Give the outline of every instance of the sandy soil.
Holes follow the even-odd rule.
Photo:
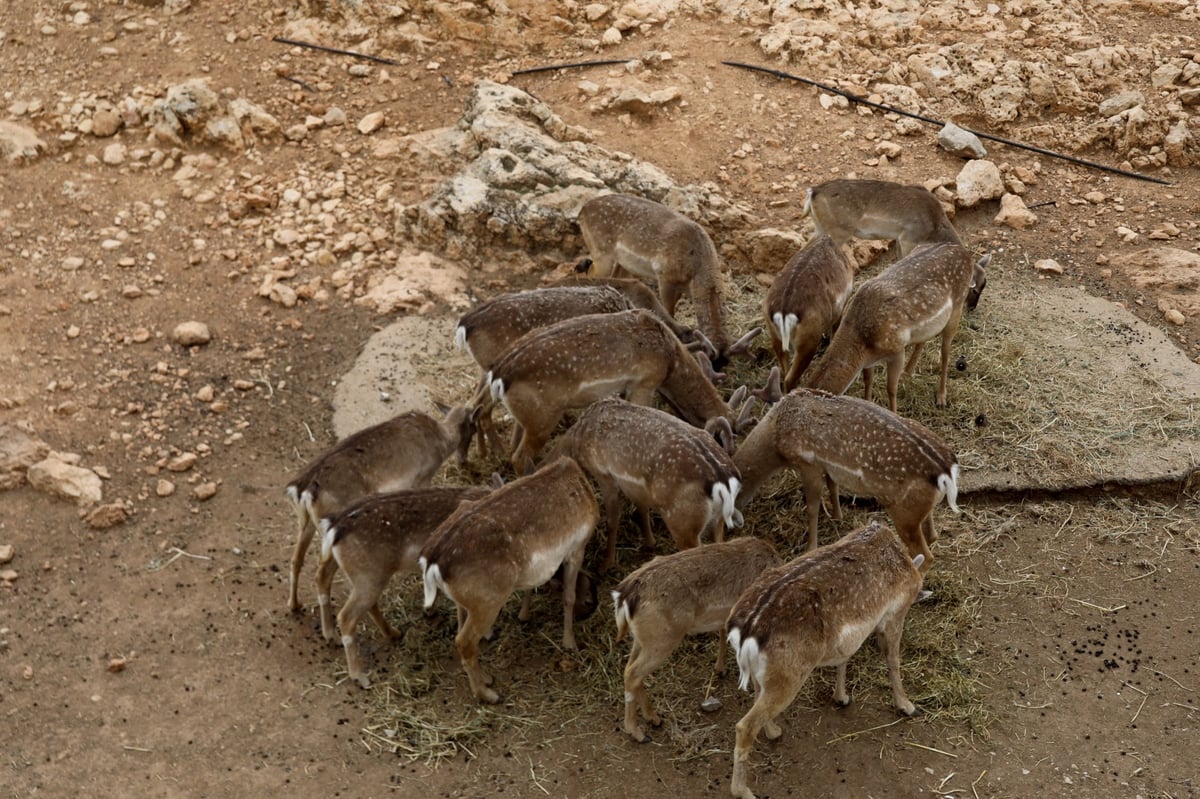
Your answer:
[[[376,108],[411,132],[454,124],[472,81],[521,66],[612,56],[560,46],[513,58],[459,41],[433,41],[389,81],[349,76],[343,57],[293,54],[271,41],[294,8],[204,1],[177,17],[151,6],[14,0],[0,10],[0,73],[6,106],[19,100],[125,96],[141,85],[160,89],[198,75],[263,105],[289,127],[338,104],[352,124],[316,130],[301,144],[270,140],[239,153],[195,145],[167,157],[209,152],[218,163],[205,183],[219,198],[187,197],[165,167],[103,164],[105,141],[85,134],[69,142],[32,114],[51,151],[27,166],[0,166],[0,423],[28,421],[43,441],[105,471],[104,502],[122,502],[132,516],[117,527],[93,529],[76,506],[25,486],[0,494],[0,545],[13,545],[15,578],[0,585],[0,786],[13,797],[78,795],[240,797],[281,789],[304,796],[726,796],[734,724],[750,704],[728,675],[706,685],[725,707],[711,716],[697,709],[713,641],[690,642],[653,685],[668,723],[651,744],[635,745],[620,733],[619,663],[606,608],[581,626],[578,656],[558,651],[554,596],[543,597],[527,627],[506,614],[497,641],[484,650],[506,700],[495,709],[475,706],[453,654],[450,609],[423,618],[413,582],[397,582],[390,612],[411,629],[404,643],[388,645],[372,630],[362,636],[378,687],[365,692],[346,681],[342,650],[321,640],[311,583],[302,587],[307,613],[286,611],[286,575],[294,529],[281,488],[297,469],[334,440],[332,405],[337,385],[371,334],[390,321],[320,288],[290,309],[259,295],[258,268],[274,255],[255,231],[227,223],[224,191],[344,172],[364,209],[377,179],[410,201],[438,179],[371,158],[371,145],[353,123]],[[936,695],[928,660],[906,662],[905,681],[925,716],[897,723],[874,651],[855,659],[855,704],[834,710],[824,677],[784,716],[785,738],[755,748],[752,786],[763,796],[1196,797],[1200,789],[1193,743],[1200,712],[1196,611],[1200,532],[1193,493],[1161,486],[1141,497],[1089,492],[997,502],[967,500],[961,517],[941,512],[934,602],[912,611],[916,636],[955,616],[943,650],[973,682],[960,695]],[[910,181],[954,173],[959,163],[928,143],[882,169],[870,165],[872,119],[823,111],[812,91],[719,66],[720,59],[762,60],[743,30],[686,15],[626,42],[622,55],[668,49],[689,106],[646,119],[589,113],[576,88],[580,73],[530,76],[520,83],[608,147],[654,162],[680,183],[712,181],[732,197],[762,210],[762,224],[798,230],[806,185],[850,173]],[[957,223],[972,247],[1000,249],[1010,268],[1052,257],[1067,267],[1061,281],[1119,303],[1168,333],[1190,360],[1200,355],[1200,317],[1166,323],[1155,291],[1097,263],[1131,251],[1112,230],[1117,216],[1180,227],[1172,246],[1196,250],[1195,169],[1176,169],[1166,189],[1007,151],[997,157],[1041,169],[1027,201],[1058,200],[1029,231],[995,227],[993,205],[960,214]],[[478,297],[536,280],[500,269],[472,276]],[[170,332],[188,319],[206,321],[214,335],[207,346],[176,346]],[[456,725],[462,740],[419,741],[404,718]],[[1133,9],[1127,36],[1149,38],[1170,29],[1170,19]],[[1119,199],[1126,212],[1102,213],[1079,197],[1093,188]],[[312,94],[275,75],[284,62],[297,77],[327,85]],[[767,533],[790,543],[800,521],[798,512]],[[143,128],[118,134],[130,149],[145,145]],[[182,452],[199,456],[186,472],[168,469]],[[842,531],[870,515],[865,506],[849,514]],[[216,496],[200,501],[193,489],[215,483]],[[621,561],[631,567],[645,554],[629,548]]]

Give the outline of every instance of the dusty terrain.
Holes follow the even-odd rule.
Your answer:
[[[395,23],[377,38],[334,16],[329,45],[375,51],[404,63],[350,72],[364,61],[272,43],[303,11],[292,4],[52,2],[13,0],[0,7],[0,116],[33,128],[46,145],[35,159],[0,163],[0,424],[26,424],[42,442],[102,475],[103,500],[119,523],[24,484],[0,493],[0,547],[14,551],[0,573],[0,793],[23,796],[248,796],[279,788],[301,796],[727,796],[733,725],[750,704],[729,675],[705,683],[713,641],[688,643],[651,686],[668,722],[650,744],[635,745],[620,733],[619,669],[626,645],[613,643],[607,606],[579,628],[579,655],[559,652],[552,594],[526,627],[509,614],[485,654],[506,700],[494,709],[475,706],[451,649],[452,613],[421,616],[414,583],[397,581],[391,612],[411,628],[400,645],[363,631],[377,686],[365,692],[346,681],[342,650],[321,640],[309,581],[301,588],[309,613],[286,612],[286,568],[294,529],[281,488],[298,468],[332,442],[335,389],[371,335],[394,318],[352,300],[370,272],[396,263],[393,208],[418,202],[446,177],[376,152],[378,136],[356,129],[367,113],[385,112],[384,133],[414,133],[456,124],[474,82],[545,64],[672,53],[646,83],[679,86],[683,99],[644,113],[596,108],[578,82],[630,80],[622,66],[511,77],[600,144],[657,165],[679,184],[706,184],[755,212],[752,226],[807,232],[800,208],[806,186],[839,174],[951,183],[963,162],[937,148],[934,129],[893,137],[893,121],[821,105],[817,90],[723,67],[726,58],[829,79],[850,71],[849,42],[873,48],[876,72],[909,36],[847,28],[842,48],[783,46],[792,63],[764,56],[763,26],[751,14],[723,20],[709,9],[627,29],[620,44],[596,47],[608,24],[569,4],[553,4],[562,20],[533,23],[523,2],[493,40],[485,32],[492,11],[401,3],[367,17]],[[1200,717],[1199,520],[1195,479],[1156,484],[1136,496],[1096,489],[1063,496],[965,497],[960,517],[940,508],[934,602],[913,610],[910,635],[922,644],[904,666],[909,693],[926,715],[896,723],[876,652],[855,658],[855,704],[836,711],[821,680],[784,716],[784,739],[755,748],[752,787],[764,796],[1200,797],[1194,742]],[[1181,3],[1099,3],[1094,18],[1067,2],[1057,20],[1111,55],[1103,82],[1008,122],[971,105],[968,92],[930,101],[930,112],[1051,148],[1095,145],[1075,154],[1169,180],[1164,187],[997,146],[989,157],[1034,177],[1024,197],[1040,219],[1026,230],[995,225],[996,200],[959,212],[956,222],[971,247],[995,249],[1011,292],[1057,281],[1121,304],[1168,335],[1190,361],[1200,356],[1195,276],[1163,283],[1120,269],[1121,260],[1155,244],[1200,251],[1191,145],[1159,146],[1165,130],[1188,118],[1179,91],[1149,84],[1155,63],[1195,53],[1195,12]],[[237,149],[190,136],[164,143],[135,112],[114,138],[95,135],[94,113],[202,76],[225,98],[244,97],[271,113],[286,132],[319,117],[304,133],[252,135]],[[559,247],[463,259],[471,298],[528,285],[581,252],[568,240]],[[1144,92],[1158,139],[1096,131],[1089,108],[1126,88]],[[1051,3],[1008,4],[1001,15],[979,6],[968,20],[995,17],[1034,47]],[[963,57],[1003,64],[1007,40],[982,23],[935,36],[978,50]],[[738,228],[713,231],[744,291],[762,288]],[[459,308],[429,296],[411,306],[450,331]],[[185,347],[172,338],[177,324],[206,322],[212,341]],[[790,510],[762,534],[792,543],[802,515]],[[470,373],[428,377],[441,390],[469,392]],[[306,245],[287,236],[299,218],[319,228]],[[944,666],[963,680],[953,693],[934,690]],[[697,709],[706,690],[725,704],[711,716]],[[904,154],[881,159],[880,141],[896,138]],[[493,464],[477,464],[454,478],[485,479]],[[843,532],[872,512],[866,504],[843,523]],[[1034,271],[1043,258],[1057,261],[1063,273]],[[631,568],[644,554],[630,547],[621,563]],[[326,124],[336,106],[349,124]]]

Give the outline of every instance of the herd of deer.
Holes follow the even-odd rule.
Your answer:
[[[412,411],[346,438],[314,461],[287,487],[299,527],[291,567],[289,607],[298,610],[297,582],[311,538],[320,530],[319,599],[323,635],[335,638],[329,588],[340,567],[351,591],[336,619],[351,679],[369,687],[354,633],[367,612],[387,637],[401,637],[380,612],[379,598],[393,573],[421,572],[427,609],[441,591],[458,607],[456,647],[475,697],[491,704],[500,699],[478,660],[480,644],[513,592],[543,585],[562,569],[565,648],[573,649],[576,583],[588,543],[601,515],[592,480],[599,486],[608,538],[602,570],[614,567],[622,495],[637,506],[647,543],[653,543],[649,511],[658,510],[679,551],[644,563],[612,590],[618,638],[630,633],[633,645],[624,673],[625,731],[639,742],[647,738],[637,716],[660,725],[643,683],[688,634],[724,630],[736,658],[742,688],[753,686],[757,699],[737,725],[731,793],[749,799],[745,764],[760,728],[773,740],[781,734],[777,721],[816,666],[838,666],[834,700],[846,705],[845,663],[872,632],[883,644],[898,710],[916,713],[900,682],[899,651],[902,624],[932,562],[933,508],[944,498],[955,511],[959,468],[954,454],[930,429],[895,413],[899,376],[912,370],[923,343],[941,335],[941,375],[935,401],[944,406],[951,344],[964,310],[973,308],[985,284],[988,256],[978,261],[962,244],[937,197],[921,187],[874,181],[836,180],[812,188],[805,203],[817,235],[778,273],[762,308],[776,360],[767,389],[724,398],[714,386],[715,370],[748,350],[759,329],[736,340],[728,333],[717,250],[701,225],[656,202],[621,194],[601,195],[584,204],[577,219],[590,256],[579,267],[591,275],[486,301],[460,318],[455,340],[477,361],[484,375],[471,405],[444,410],[442,420]],[[750,535],[724,542],[725,530],[743,524],[742,511],[769,478],[788,466],[800,472],[807,511],[807,539],[804,554],[785,563],[770,543]],[[489,487],[427,487],[452,451],[464,462],[476,433],[481,452],[502,447],[491,415],[500,403],[515,422],[509,456],[519,478]],[[818,517],[827,484],[833,518],[840,518],[839,488],[878,499],[895,529],[877,522],[819,548]],[[894,239],[901,259],[851,292],[856,268],[845,247],[851,237]],[[871,401],[871,371],[886,363],[889,411]],[[685,288],[694,304],[698,329],[683,328],[672,317]],[[536,460],[568,412],[583,411],[535,469]],[[805,386],[797,388],[826,335],[831,339]],[[867,398],[841,396],[861,372]],[[756,398],[773,405],[761,419],[751,416]],[[674,414],[651,408],[659,397]]]

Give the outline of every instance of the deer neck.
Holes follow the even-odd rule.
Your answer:
[[[742,482],[742,486],[737,501],[737,506],[742,507],[755,497],[762,485],[776,473],[787,465],[776,444],[776,429],[774,417],[769,413],[749,434],[734,454],[734,462],[738,469]]]
[[[808,385],[809,387],[824,390],[836,394],[844,393],[861,370],[868,365],[868,352],[864,342],[857,337],[840,337],[836,335],[819,363],[816,371]]]

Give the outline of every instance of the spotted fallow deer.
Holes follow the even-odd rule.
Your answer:
[[[612,397],[595,401],[553,447],[551,457],[564,454],[574,459],[599,484],[606,516],[607,546],[602,572],[615,565],[617,532],[621,515],[621,494],[629,498],[639,510],[646,544],[651,548],[654,542],[650,521],[650,509],[659,511],[678,549],[696,547],[707,534],[710,540],[723,541],[725,528],[739,526],[743,520],[735,505],[741,481],[731,456],[707,433],[670,414]],[[718,417],[725,428],[721,437],[732,442],[732,431],[723,417]]]
[[[479,487],[429,487],[370,495],[339,512],[321,518],[321,557],[316,575],[323,636],[333,641],[335,630],[331,599],[331,587],[338,568],[344,572],[351,588],[347,601],[337,616],[337,626],[346,655],[349,676],[365,689],[371,685],[362,664],[356,638],[356,628],[364,614],[369,614],[384,635],[393,640],[403,638],[403,632],[393,627],[382,614],[378,602],[391,577],[398,572],[417,572],[420,552],[434,530],[464,501],[473,501],[488,495],[490,489]]]
[[[637,713],[654,726],[661,726],[661,718],[654,710],[644,685],[645,679],[670,657],[685,636],[723,630],[729,611],[742,593],[766,568],[778,566],[781,560],[773,546],[765,540],[747,536],[654,558],[629,575],[612,591],[618,642],[628,633],[632,635],[632,646],[624,674],[624,731],[638,741],[647,741],[645,730],[637,721]],[[724,672],[725,645],[720,641],[715,671]]]
[[[971,287],[983,285],[990,254],[977,261],[971,252],[956,244],[940,243],[922,246],[861,285],[848,302],[840,324],[808,383],[812,387],[838,393],[845,392],[859,373],[863,373],[864,395],[870,399],[874,365],[884,363],[887,367],[887,389],[889,409],[897,410],[897,392],[901,374],[911,374],[925,342],[941,335],[941,368],[936,400],[937,407],[946,406],[948,369],[953,338],[958,329]],[[915,345],[906,365],[905,347]]]
[[[956,513],[959,468],[955,454],[929,429],[866,400],[800,388],[782,397],[754,427],[733,457],[744,482],[738,501],[741,508],[753,499],[767,479],[783,468],[795,468],[801,476],[808,518],[807,550],[812,551],[818,545],[818,520],[824,481],[829,483],[833,518],[840,519],[839,487],[857,495],[874,497],[888,514],[911,554],[923,556],[926,570],[933,561],[928,545],[937,539],[931,511],[944,498]]]
[[[919,244],[933,242],[949,242],[961,245],[962,241],[949,219],[941,202],[923,186],[876,180],[836,179],[811,187],[806,196],[804,212],[811,215],[817,232],[829,235],[839,246],[847,243],[851,238],[896,240],[901,258],[906,256]]]
[[[831,332],[838,324],[845,304],[851,293],[855,271],[854,266],[828,235],[818,235],[794,255],[775,278],[765,296],[763,308],[775,356],[783,376],[783,389],[793,389],[817,352],[823,337]]]
[[[714,432],[726,423],[738,432],[745,426],[705,376],[696,359],[661,321],[648,311],[637,309],[630,311],[582,316],[545,327],[523,337],[492,367],[475,399],[477,413],[487,414],[494,403],[502,402],[515,420],[511,462],[518,473],[526,473],[567,410],[584,408],[599,399],[617,394],[639,405],[650,405],[657,392],[688,423]]]
[[[474,432],[473,412],[467,407],[438,407],[445,415],[441,421],[418,411],[406,412],[348,436],[310,462],[287,486],[285,492],[294,509],[297,527],[296,541],[291,560],[288,607],[294,611],[299,609],[298,580],[309,547],[322,517],[337,512],[356,500],[371,494],[427,485],[449,455],[455,452],[463,463]]]
[[[845,685],[846,662],[874,632],[885,653],[896,708],[907,717],[918,711],[905,694],[900,672],[900,645],[906,614],[922,588],[921,555],[910,559],[893,530],[877,521],[831,544],[765,572],[741,595],[728,617],[728,639],[736,656],[742,689],[752,686],[756,693],[754,704],[736,725],[731,794],[739,799],[755,799],[746,781],[747,761],[760,729],[773,741],[782,735],[777,718],[792,702],[815,668],[837,666],[834,700],[843,707],[851,701]]]
[[[483,702],[496,703],[500,696],[491,688],[492,678],[478,665],[479,641],[492,626],[505,602],[515,591],[542,586],[563,566],[564,649],[576,649],[573,625],[576,585],[586,546],[599,519],[599,508],[590,482],[578,464],[568,458],[561,458],[528,475],[502,486],[483,499],[462,505],[431,535],[418,560],[423,580],[425,608],[431,607],[439,590],[457,605],[458,627],[455,644],[474,695]]]
[[[591,258],[580,267],[596,277],[615,276],[622,270],[656,285],[667,313],[673,317],[677,302],[685,290],[690,291],[699,327],[715,347],[714,363],[719,369],[728,358],[745,350],[748,345],[747,337],[731,344],[726,328],[723,281],[717,249],[703,226],[659,202],[625,194],[605,194],[584,203],[577,220]]]

